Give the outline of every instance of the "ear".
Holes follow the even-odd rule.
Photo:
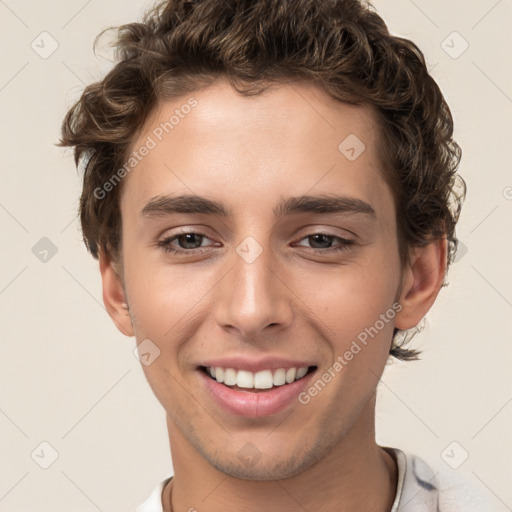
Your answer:
[[[399,299],[402,309],[397,313],[395,325],[398,329],[405,330],[417,326],[432,306],[443,284],[447,267],[447,241],[445,237],[431,242],[424,246],[413,248],[410,265],[404,270],[401,293]]]
[[[110,257],[105,255],[102,250],[99,253],[99,263],[102,280],[103,294],[103,300],[107,311],[116,326],[121,333],[130,337],[134,336],[133,328],[130,315],[128,309],[124,290],[118,270]]]

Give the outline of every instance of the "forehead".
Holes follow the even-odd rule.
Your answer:
[[[183,193],[230,198],[230,202],[259,200],[259,205],[273,206],[275,199],[287,195],[302,195],[309,191],[321,193],[336,192],[378,203],[385,187],[376,151],[378,130],[374,114],[369,107],[349,105],[336,101],[311,84],[300,83],[272,86],[260,95],[244,96],[222,81],[174,100],[160,103],[147,121],[132,149],[138,152],[144,145],[148,148],[127,176],[122,199],[127,208],[141,210],[148,199],[159,195]]]

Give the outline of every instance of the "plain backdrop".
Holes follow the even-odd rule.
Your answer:
[[[172,473],[164,411],[151,392],[133,352],[136,340],[120,335],[102,305],[99,265],[84,249],[76,215],[81,183],[69,152],[55,147],[63,115],[87,83],[100,79],[110,67],[109,54],[94,56],[93,39],[103,28],[136,20],[151,3],[141,0],[58,0],[38,1],[0,0],[1,75],[0,80],[0,216],[2,248],[0,252],[0,512],[133,511],[161,480]],[[377,414],[378,443],[413,451],[435,466],[460,473],[493,499],[496,511],[512,510],[510,478],[512,405],[510,323],[512,309],[511,266],[512,176],[510,172],[511,151],[512,74],[510,65],[512,1],[508,0],[435,1],[417,0],[377,1],[373,3],[394,33],[414,40],[424,52],[433,75],[443,90],[455,119],[455,137],[464,150],[460,170],[469,188],[458,231],[464,249],[449,273],[449,283],[427,317],[427,326],[412,344],[424,351],[421,362],[390,364],[380,384]]]

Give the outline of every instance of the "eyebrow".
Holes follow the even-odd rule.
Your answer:
[[[294,214],[304,213],[323,214],[333,213],[356,214],[365,214],[375,218],[377,213],[370,204],[358,198],[346,196],[324,194],[315,196],[307,195],[295,197],[283,198],[273,210],[274,216],[279,217]],[[177,213],[185,213],[215,215],[223,217],[227,217],[232,214],[231,210],[219,201],[192,194],[177,196],[157,196],[151,199],[143,208],[140,213],[146,217],[160,217]]]

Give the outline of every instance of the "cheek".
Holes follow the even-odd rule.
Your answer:
[[[187,397],[181,397],[185,383],[183,382],[184,368],[181,367],[187,347],[187,342],[198,328],[195,317],[201,308],[201,300],[204,295],[207,284],[207,276],[202,272],[190,272],[185,265],[172,266],[159,263],[150,264],[133,256],[125,267],[128,278],[126,282],[127,293],[130,301],[130,308],[133,315],[135,335],[138,343],[148,339],[158,347],[158,357],[149,365],[141,365],[147,380],[157,398],[165,408],[170,403],[179,403],[182,398],[186,401]]]
[[[144,331],[139,333],[147,338],[151,335],[160,340],[169,339],[175,329],[180,329],[181,323],[188,315],[193,314],[196,306],[200,304],[206,290],[211,289],[215,281],[211,279],[211,272],[191,269],[189,265],[168,265],[163,260],[151,261],[146,255],[135,252],[127,259],[125,266],[126,272],[126,286],[131,308],[137,320],[137,328]]]
[[[338,407],[334,404],[342,404],[347,415],[339,417],[339,428],[347,428],[347,423],[367,402],[373,394],[388,358],[391,344],[396,313],[400,306],[395,303],[395,280],[379,278],[378,273],[346,272],[323,282],[323,286],[318,287],[321,281],[316,280],[317,288],[313,287],[313,283],[303,283],[316,291],[310,295],[311,305],[318,305],[316,312],[319,319],[314,323],[322,333],[330,352],[327,365],[317,377],[326,384],[327,392],[318,392],[324,384],[314,384],[305,392],[311,397],[318,395],[317,407]],[[332,423],[332,415],[327,420]]]
[[[318,317],[316,324],[330,342],[334,357],[344,354],[355,342],[360,345],[366,357],[379,359],[386,358],[393,332],[394,321],[397,311],[400,307],[395,301],[400,278],[400,268],[397,254],[387,253],[382,246],[382,251],[368,251],[365,257],[346,265],[338,266],[312,267],[311,271],[303,273],[297,283],[297,295],[304,297],[308,307],[312,312],[311,318]],[[356,345],[352,350],[359,353]]]
[[[369,266],[357,264],[353,266],[340,267],[328,270],[322,269],[305,273],[297,283],[299,287],[300,294],[315,313],[329,320],[328,326],[352,325],[365,327],[369,322],[373,324],[380,314],[385,312],[393,304],[399,285],[399,274],[388,266],[383,268],[376,264]]]

